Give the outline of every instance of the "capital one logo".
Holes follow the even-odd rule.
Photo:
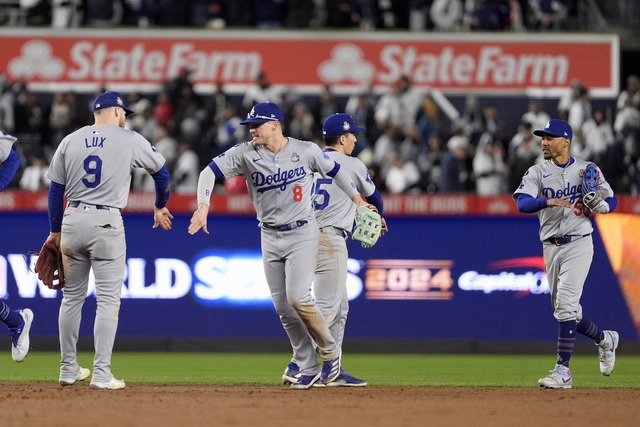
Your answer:
[[[8,70],[10,74],[16,77],[32,78],[37,77],[45,79],[55,79],[59,78],[64,74],[65,68],[64,62],[60,59],[52,56],[53,51],[51,46],[48,42],[41,40],[32,40],[25,43],[22,47],[20,56],[11,60],[8,65]]]
[[[318,74],[321,80],[328,82],[339,82],[343,81],[362,82],[367,82],[373,79],[375,72],[375,67],[368,61],[364,60],[361,48],[356,45],[348,43],[343,43],[335,46],[332,50],[330,59],[322,62],[318,68]]]

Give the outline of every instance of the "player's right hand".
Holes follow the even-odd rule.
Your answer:
[[[196,233],[202,228],[205,234],[209,234],[207,227],[207,218],[209,209],[209,205],[202,202],[192,216],[188,229],[188,233],[192,235]]]

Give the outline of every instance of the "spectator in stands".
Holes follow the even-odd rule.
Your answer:
[[[539,31],[546,31],[559,30],[564,23],[568,15],[568,7],[567,0],[528,0],[529,10],[528,16],[530,21],[529,24],[530,27]]]
[[[196,193],[198,177],[199,177],[200,163],[198,156],[190,147],[186,142],[181,142],[177,148],[177,157],[174,169],[172,175],[172,191],[178,194],[191,194]]]
[[[640,111],[634,106],[632,98],[627,98],[623,107],[616,116],[613,127],[616,137],[622,144],[625,161],[625,166],[630,167],[635,164],[640,156]]]
[[[51,0],[51,26],[54,28],[66,28],[77,27],[81,25],[79,11],[82,1],[83,0]]]
[[[615,138],[612,126],[607,120],[603,108],[596,108],[593,113],[593,116],[582,125],[581,131],[585,144],[584,159],[596,163],[601,169],[606,177],[610,176],[607,169],[608,162],[606,157],[608,151],[615,141]]]
[[[379,182],[376,182],[376,186],[383,187],[388,167],[387,160],[391,152],[396,149],[396,146],[399,141],[399,132],[395,126],[388,124],[383,128],[383,132],[374,143],[373,150],[373,163],[375,172],[374,175],[374,181],[379,180]]]
[[[399,194],[419,191],[420,175],[420,171],[414,162],[409,160],[403,160],[402,155],[396,149],[389,153],[387,160],[387,168],[385,180],[385,186],[388,191],[393,194]]]
[[[363,90],[353,94],[348,97],[345,108],[345,112],[353,117],[354,121],[366,127],[366,131],[359,134],[358,139],[353,155],[358,156],[360,152],[366,148],[372,147],[374,143],[380,135],[381,131],[376,125],[375,118],[375,99],[372,86],[370,85]]]
[[[528,122],[522,122],[519,127],[518,133],[510,140],[507,158],[508,172],[507,193],[512,193],[518,187],[525,172],[532,166],[537,163],[542,154],[541,145],[539,139],[535,137],[533,133],[532,124]]]
[[[465,10],[463,19],[466,25],[470,30],[477,31],[502,31],[511,27],[511,6],[509,0],[467,0],[465,4]]]
[[[173,119],[174,117],[174,107],[170,100],[166,92],[160,92],[157,97],[155,104],[153,108],[153,117],[158,124],[162,126],[169,127],[174,125]]]
[[[265,102],[270,102],[278,104],[281,104],[282,100],[282,95],[280,90],[276,87],[272,86],[264,71],[260,71],[255,78],[255,84],[246,91],[242,101],[242,105],[247,111],[251,109],[253,105]]]
[[[66,135],[72,131],[71,124],[73,112],[72,111],[65,94],[61,92],[54,93],[52,102],[49,108],[48,117],[48,136],[50,140],[49,142],[53,149],[55,149]]]
[[[567,121],[568,119],[569,111],[574,101],[580,98],[580,93],[584,87],[580,79],[573,79],[567,91],[561,96],[559,100],[557,109],[558,117],[562,120]]]
[[[579,89],[577,98],[570,104],[567,121],[572,128],[573,129],[580,130],[582,126],[592,115],[591,99],[587,88],[583,86]]]
[[[326,14],[326,27],[333,28],[359,28],[363,18],[359,5],[360,2],[352,0],[325,0]]]
[[[460,28],[462,23],[464,9],[462,0],[434,0],[431,4],[429,11],[430,18],[436,31],[454,31]]]
[[[42,152],[36,152],[31,157],[28,165],[23,171],[19,181],[19,188],[26,191],[35,192],[42,191],[48,189],[51,181],[45,177],[45,175],[48,169],[48,165]]]
[[[307,105],[303,102],[297,102],[292,109],[292,117],[286,125],[288,129],[288,135],[294,138],[302,140],[312,140],[314,136],[315,118],[309,111]]]
[[[84,25],[88,27],[112,27],[119,26],[123,23],[124,6],[122,0],[83,0],[83,7]]]
[[[480,137],[478,146],[475,151],[474,157],[472,162],[473,174],[476,184],[476,194],[483,196],[490,195],[496,195],[505,193],[506,187],[506,179],[508,170],[503,159],[505,153],[500,141],[494,140],[493,133],[486,132]]]
[[[20,7],[24,10],[26,25],[31,26],[49,26],[51,22],[51,7],[50,0],[20,0]]]
[[[444,154],[442,146],[442,140],[438,132],[434,132],[428,137],[427,148],[420,153],[417,160],[417,165],[420,171],[421,177],[421,181],[420,188],[428,193],[434,193],[439,190],[441,179],[441,165]]]
[[[15,128],[14,112],[16,100],[15,92],[12,89],[12,85],[4,73],[0,72],[0,129],[4,129],[7,133],[13,133]]]
[[[314,106],[312,112],[315,123],[320,123],[327,117],[343,110],[340,106],[338,101],[334,95],[332,88],[328,85],[323,85],[317,101]],[[319,132],[315,132],[315,136],[322,137],[322,136]],[[358,144],[361,144],[360,138],[358,138]],[[356,123],[366,123],[356,121]]]
[[[627,99],[631,99],[631,104],[636,108],[640,108],[640,78],[636,75],[629,75],[626,84],[626,88],[618,95],[616,106],[616,110],[619,111],[624,108]]]
[[[18,139],[24,158],[29,158],[35,153],[45,149],[44,140],[44,132],[46,128],[47,120],[46,114],[39,102],[39,95],[26,89],[26,87],[22,87],[18,95],[15,107],[15,135]]]
[[[389,125],[394,126],[401,133],[402,137],[415,134],[416,119],[423,100],[423,95],[411,87],[409,76],[403,76],[389,87],[389,92],[381,96],[376,105],[374,117],[379,128],[383,129]]]
[[[533,129],[544,129],[547,123],[550,119],[549,114],[542,110],[540,101],[531,99],[528,103],[528,111],[521,116],[521,122],[525,122],[530,123]]]
[[[440,192],[447,193],[452,193],[463,192],[467,190],[469,176],[469,172],[467,168],[470,146],[464,123],[455,121],[452,125],[452,135],[447,144],[447,150],[443,156],[441,173]]]
[[[506,130],[504,121],[500,117],[498,107],[494,104],[489,104],[482,109],[482,117],[481,115],[482,128],[481,132],[483,133],[488,132],[492,135],[494,139],[503,140],[506,138]]]
[[[173,169],[177,156],[177,141],[170,133],[169,129],[164,125],[160,124],[156,127],[155,136],[152,141],[154,146],[157,150],[166,160],[165,167],[171,172]]]
[[[217,152],[220,153],[225,151],[243,140],[246,135],[246,128],[239,124],[242,120],[238,115],[235,106],[229,103],[224,109],[221,119],[218,123],[217,142],[218,147]]]

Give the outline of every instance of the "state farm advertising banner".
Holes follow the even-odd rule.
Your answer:
[[[314,91],[326,84],[346,90],[372,85],[376,88],[386,87],[403,75],[410,76],[415,86],[436,88],[446,92],[487,91],[494,93],[521,93],[535,90],[540,95],[553,96],[566,89],[573,79],[580,79],[589,88],[592,96],[613,97],[619,92],[619,41],[616,35],[595,36],[524,34],[459,34],[409,33],[398,34],[376,33],[332,33],[249,31],[243,32],[171,31],[95,30],[55,31],[31,30],[0,30],[0,70],[4,70],[11,80],[23,78],[36,89],[54,89],[67,86],[79,90],[95,90],[101,85],[122,90],[154,91],[168,79],[175,77],[184,69],[192,70],[192,80],[200,89],[222,83],[232,90],[241,90],[252,83],[257,73],[264,70],[272,84]]]

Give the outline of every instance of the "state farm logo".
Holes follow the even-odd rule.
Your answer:
[[[328,82],[350,81],[355,82],[368,81],[372,80],[375,74],[375,67],[369,62],[363,59],[363,52],[357,45],[345,43],[338,45],[331,50],[331,59],[322,62],[318,68],[318,74],[321,79]]]
[[[52,56],[53,49],[49,43],[43,40],[32,40],[23,45],[21,51],[21,56],[13,59],[9,62],[8,69],[11,75],[20,77],[29,78],[39,77],[45,79],[58,79],[64,74],[65,68],[64,62],[60,59]]]

